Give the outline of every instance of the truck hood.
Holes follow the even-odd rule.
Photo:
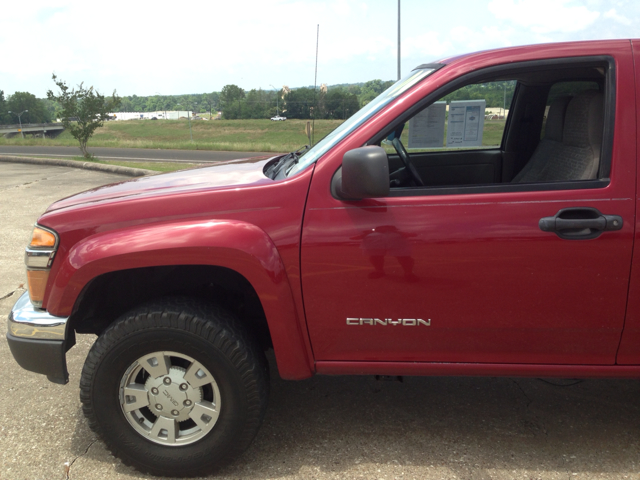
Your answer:
[[[231,187],[272,183],[271,179],[265,176],[263,172],[264,165],[273,157],[258,157],[248,159],[238,160],[210,166],[138,178],[124,182],[102,186],[60,200],[50,205],[46,212],[57,210],[82,204],[93,203],[127,197],[144,197],[187,192],[205,189]]]

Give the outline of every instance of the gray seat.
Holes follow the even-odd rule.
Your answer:
[[[590,90],[577,95],[567,103],[567,97],[558,100],[550,107],[545,134],[528,163],[512,182],[523,183],[565,181],[595,179],[598,172],[603,126],[603,95],[596,90]],[[563,103],[567,111],[562,114]],[[561,131],[558,127],[563,124]]]

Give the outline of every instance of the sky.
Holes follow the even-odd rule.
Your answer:
[[[19,91],[27,91],[42,99],[53,87],[52,72],[72,86],[83,82],[106,94],[116,90],[119,95],[174,95],[220,91],[226,84],[235,84],[247,90],[310,86],[314,84],[317,37],[318,41],[317,84],[357,83],[374,79],[393,80],[397,78],[397,26],[398,0],[248,0],[130,1],[89,2],[85,0],[29,0],[29,2],[4,2],[0,16],[0,86],[7,96]],[[640,37],[640,0],[401,0],[401,70],[403,76],[418,65],[464,53],[508,46],[564,41]]]

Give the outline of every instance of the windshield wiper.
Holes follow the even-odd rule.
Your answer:
[[[305,145],[298,149],[283,156],[266,170],[265,174],[270,178],[274,179],[284,170],[286,174],[293,166],[298,163],[299,159],[310,147],[309,145]]]

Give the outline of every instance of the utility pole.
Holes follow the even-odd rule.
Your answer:
[[[401,0],[398,0],[398,41],[397,64],[397,80],[400,80],[401,76]]]
[[[276,92],[277,108],[277,116],[279,116],[279,92],[271,83],[270,85],[274,90]]]
[[[190,112],[190,114],[188,114],[189,120],[190,138],[191,143],[193,143],[193,139],[191,123],[191,117],[193,113],[195,113],[196,112]],[[195,110],[196,109],[198,104],[197,103],[193,103],[192,108]]]

